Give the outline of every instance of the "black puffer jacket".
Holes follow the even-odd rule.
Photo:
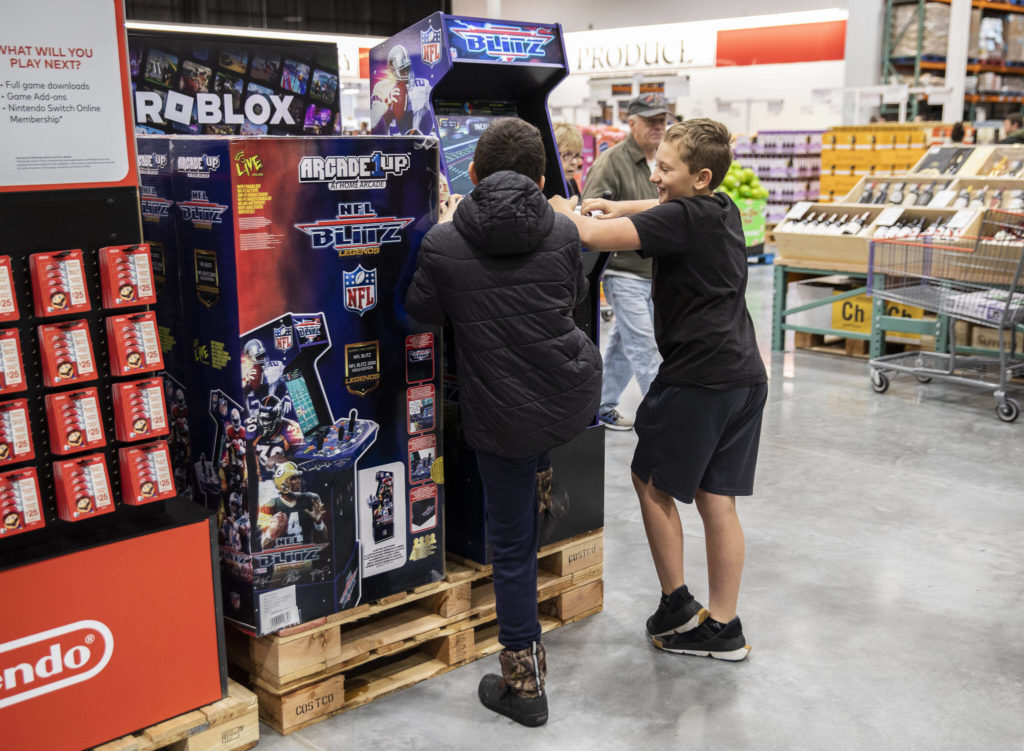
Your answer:
[[[416,272],[405,303],[410,314],[419,320],[439,325],[450,319],[454,330],[460,397],[466,439],[473,448],[506,457],[526,457],[567,442],[590,423],[599,405],[602,361],[599,350],[575,324],[570,312],[586,295],[587,283],[582,271],[579,235],[570,220],[555,214],[534,182],[521,174],[503,170],[484,179],[457,207],[452,222],[437,225],[426,234],[419,252]]]

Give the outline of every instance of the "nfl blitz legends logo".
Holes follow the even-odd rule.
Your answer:
[[[432,68],[441,60],[441,50],[442,34],[440,29],[435,29],[428,24],[428,29],[420,32],[421,40],[421,59],[423,63]]]
[[[107,625],[95,620],[83,620],[0,644],[0,709],[89,680],[101,672],[111,659],[114,646],[113,636]]]
[[[362,316],[377,305],[377,269],[364,269],[361,264],[353,270],[343,272],[343,291],[345,308]]]
[[[369,202],[339,203],[336,218],[294,225],[298,229],[310,237],[313,249],[320,250],[332,249],[337,251],[339,256],[378,254],[382,245],[400,243],[403,239],[400,231],[413,221],[414,217],[380,216]]]
[[[190,195],[190,200],[177,203],[182,219],[198,227],[208,228],[215,224],[220,224],[224,213],[229,207],[225,205],[214,203],[209,200],[207,192],[203,190],[191,190]]]
[[[546,28],[533,28],[507,24],[456,22],[449,26],[449,31],[465,42],[467,52],[509,62],[528,60],[532,58],[543,58],[546,54],[545,48],[554,38],[552,31]]]

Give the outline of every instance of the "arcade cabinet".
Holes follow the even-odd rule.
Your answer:
[[[441,143],[441,199],[448,193],[465,194],[474,189],[467,172],[479,137],[497,117],[520,117],[539,128],[547,151],[545,194],[568,195],[546,102],[550,91],[569,74],[560,25],[497,21],[436,13],[393,36],[371,50],[371,130],[376,135],[433,134]],[[484,563],[488,558],[482,491],[474,454],[462,437],[457,373],[450,334],[446,329],[444,365],[444,462],[447,548],[453,552]],[[604,431],[596,421],[568,444],[553,450],[554,490],[552,508],[544,513],[539,544],[550,544],[603,526]],[[573,312],[578,326],[599,343],[599,278],[605,261],[602,254],[584,253],[583,259],[590,287],[587,300]]]
[[[444,576],[443,496],[430,473],[422,473],[423,457],[440,458],[439,421],[434,418],[434,400],[441,387],[439,333],[408,318],[403,306],[422,236],[436,222],[439,149],[434,138],[195,137],[162,139],[171,170],[169,210],[175,220],[174,237],[163,239],[168,288],[180,289],[181,322],[168,338],[183,343],[184,362],[173,364],[184,404],[179,408],[197,500],[218,513],[225,617],[262,635],[437,580]],[[160,186],[154,183],[149,197],[160,197]]]

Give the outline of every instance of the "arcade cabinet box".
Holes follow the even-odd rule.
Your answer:
[[[164,271],[170,288],[180,283],[181,324],[168,334],[167,348],[182,344],[183,359],[168,374],[180,383],[171,406],[178,456],[189,468],[195,500],[218,511],[225,615],[263,635],[444,577],[444,552],[440,463],[440,426],[435,404],[440,386],[439,334],[408,319],[403,306],[422,237],[438,218],[438,146],[432,138],[181,138],[141,137],[140,154],[164,151],[171,170],[171,196],[159,195],[161,180],[144,177],[143,199],[156,209],[173,200],[175,238],[161,236]],[[156,240],[159,221],[145,225]]]
[[[546,149],[545,194],[568,195],[547,106],[548,93],[569,74],[560,26],[453,16],[437,12],[384,41],[370,51],[372,132],[379,135],[419,133],[436,135],[441,145],[442,192],[465,194],[474,189],[467,172],[480,136],[497,117],[518,117],[538,127]],[[489,560],[482,486],[476,466],[476,454],[463,440],[457,375],[450,337],[445,337],[444,374],[444,450],[446,469],[446,546],[449,551],[482,563]],[[542,515],[539,543],[544,546],[603,526],[604,464],[604,429],[595,420],[591,427],[551,453],[554,492],[552,504]],[[599,280],[606,254],[583,253],[583,265],[591,288],[587,300],[573,311],[574,321],[594,341],[599,342]]]

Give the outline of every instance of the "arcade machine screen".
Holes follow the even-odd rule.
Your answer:
[[[297,420],[303,434],[308,435],[318,427],[320,422],[304,376],[300,370],[293,370],[285,374],[284,378],[289,396],[290,396]]]
[[[468,168],[473,157],[480,134],[487,129],[494,120],[504,117],[518,117],[515,103],[506,101],[472,101],[436,100],[435,113],[438,123],[439,134],[447,168],[451,193],[466,194],[472,191],[473,186],[468,174]]]

